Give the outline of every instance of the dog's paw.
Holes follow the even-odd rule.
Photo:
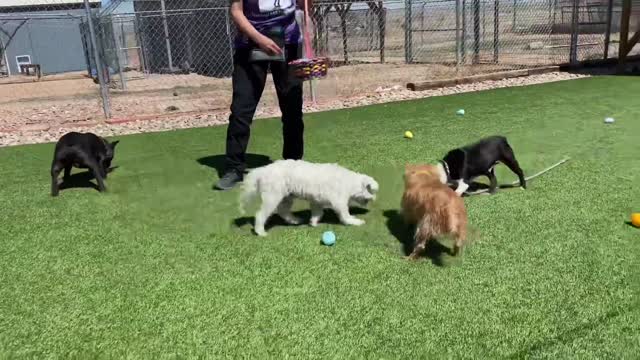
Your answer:
[[[319,223],[319,220],[312,219],[309,223],[310,226],[313,227],[317,227]]]
[[[347,221],[347,225],[360,226],[365,224],[365,221],[361,219],[354,218]]]
[[[254,229],[255,234],[261,237],[265,237],[267,236],[267,232],[264,230],[258,230]]]
[[[285,217],[284,219],[287,224],[292,225],[298,225],[302,224],[303,220],[301,218],[295,217]]]

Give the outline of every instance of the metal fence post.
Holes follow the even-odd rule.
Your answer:
[[[122,61],[122,57],[120,53],[121,49],[126,48],[126,41],[123,41],[122,37],[124,37],[124,26],[122,22],[120,22],[120,26],[121,30],[118,37],[114,34],[118,33],[115,30],[115,24],[112,17],[110,23],[113,30],[114,42],[114,51],[116,59],[118,66],[118,70],[121,83],[121,90],[126,91],[126,78],[124,73],[123,66],[124,62]]]
[[[378,20],[379,22],[379,38],[380,46],[379,44],[380,50],[380,62],[385,64],[385,47],[386,27],[386,23],[387,11],[382,1],[380,1],[378,8],[380,12]]]
[[[578,29],[579,23],[578,19],[579,15],[579,0],[573,0],[572,15],[571,31],[570,48],[570,55],[569,62],[572,64],[576,64],[578,61],[577,51],[578,39]]]
[[[88,0],[84,0],[84,4],[89,27],[91,46],[93,49],[93,53],[97,76],[98,76],[101,96],[103,105],[103,109],[105,116],[107,119],[111,118],[111,110],[110,105],[109,92],[104,76],[102,63],[100,57],[93,21],[91,11],[90,5]]]
[[[468,0],[462,0],[461,19],[462,32],[461,35],[461,60],[463,64],[466,64],[466,41],[467,35],[466,12],[466,1]]]
[[[161,4],[162,18],[166,47],[167,53],[169,69],[172,73],[174,69],[173,65],[173,61],[171,48],[171,44],[167,19],[166,13],[165,0],[161,0],[160,3]]]
[[[613,0],[608,0],[607,10],[606,21],[606,29],[604,45],[604,59],[608,59],[609,57],[609,51],[610,41],[612,22],[612,16]]]
[[[493,60],[494,64],[499,62],[499,0],[494,0],[494,28],[493,45],[494,49]]]
[[[473,0],[473,15],[474,37],[474,52],[472,64],[478,64],[480,61],[480,30],[481,32],[480,23],[481,19],[480,18],[480,0]]]
[[[512,9],[513,13],[512,28],[512,32],[515,32],[517,28],[517,0],[513,0],[513,7]]]
[[[458,69],[461,63],[462,54],[461,53],[461,44],[460,33],[461,19],[460,4],[462,0],[455,0],[455,14],[456,28],[456,32],[455,36],[456,38],[456,68]]]
[[[412,0],[405,0],[405,62],[409,64],[413,62],[412,43],[412,30],[413,32],[412,23]]]

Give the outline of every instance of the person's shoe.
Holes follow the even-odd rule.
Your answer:
[[[242,174],[237,171],[232,170],[225,173],[219,180],[215,186],[216,189],[221,190],[229,190],[236,186],[235,185],[243,180]]]

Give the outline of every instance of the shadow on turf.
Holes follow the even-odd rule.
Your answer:
[[[386,225],[390,232],[401,244],[404,255],[409,255],[413,249],[413,229],[405,224],[403,218],[397,210],[386,210],[383,214],[387,219]],[[451,250],[439,242],[435,240],[428,243],[423,256],[431,260],[432,263],[437,266],[445,266],[444,255],[447,254],[451,255]]]
[[[96,179],[91,171],[84,171],[77,173],[72,173],[68,179],[63,179],[63,180],[59,187],[60,191],[67,189],[76,188],[89,188],[98,191],[99,189],[98,185],[90,180]],[[113,167],[109,168],[108,173],[112,173],[118,166]],[[106,185],[108,189],[108,179],[105,179]]]
[[[224,154],[220,155],[216,155],[204,157],[197,160],[199,164],[213,168],[217,171],[218,177],[222,177],[226,169],[225,160],[225,155]],[[245,157],[247,166],[248,169],[253,168],[264,166],[273,162],[268,156],[248,153]]]
[[[629,59],[625,68],[622,72],[619,72],[617,62],[613,62],[616,60],[610,59],[610,63],[600,64],[590,64],[586,63],[572,69],[568,69],[566,72],[574,74],[597,76],[640,76],[640,61],[632,59]]]
[[[301,226],[308,225],[311,215],[310,210],[298,211],[292,213],[303,220],[302,225],[293,225],[285,223],[277,214],[271,216],[265,227],[267,231],[272,228],[278,226]],[[341,224],[337,216],[334,212],[325,210],[325,213],[320,224],[340,225]],[[246,225],[253,225],[254,221],[254,216],[247,216],[245,217],[236,218],[232,223],[237,227],[242,227]],[[349,212],[353,215],[362,215],[367,213],[368,209],[356,208],[351,208]]]
[[[601,316],[596,318],[589,322],[583,323],[580,325],[560,332],[556,335],[543,339],[532,344],[532,345],[512,354],[505,358],[512,359],[519,359],[526,358],[541,354],[551,350],[555,347],[574,343],[578,339],[584,338],[597,331],[604,326],[610,323],[615,319],[629,312],[628,308],[610,310]],[[632,308],[637,308],[637,305],[633,305]]]

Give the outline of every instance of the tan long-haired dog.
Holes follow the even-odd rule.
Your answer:
[[[467,214],[463,200],[450,188],[440,180],[440,173],[435,165],[407,165],[405,169],[405,190],[401,201],[403,220],[408,224],[416,226],[414,241],[414,249],[408,258],[415,259],[425,250],[428,241],[435,237],[446,235],[452,236],[454,240],[453,254],[456,255],[462,247],[466,239],[467,233]]]

